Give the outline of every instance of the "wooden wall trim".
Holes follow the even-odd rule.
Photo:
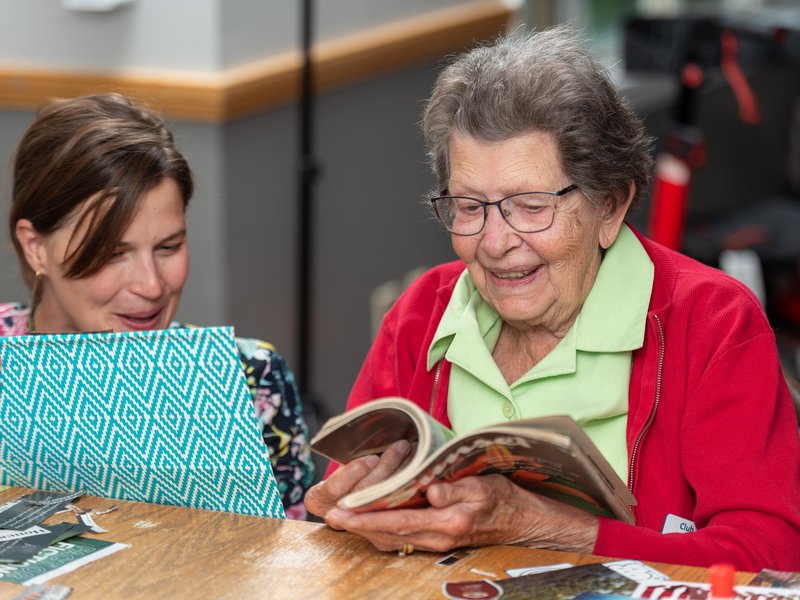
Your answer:
[[[32,109],[52,98],[67,97],[112,90],[125,93],[149,103],[169,118],[217,123],[243,116],[295,100],[299,90],[301,59],[299,52],[292,52],[217,73],[171,73],[155,72],[95,73],[26,69],[0,65],[0,108]],[[416,64],[437,60],[450,53],[461,51],[475,42],[493,37],[507,24],[512,12],[502,0],[484,0],[441,10],[376,28],[340,39],[318,44],[313,51],[316,87],[318,91],[325,91]]]

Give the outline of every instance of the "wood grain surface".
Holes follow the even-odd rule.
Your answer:
[[[95,521],[109,532],[88,536],[128,544],[128,548],[49,581],[74,588],[69,600],[98,599],[206,598],[353,599],[444,598],[441,589],[443,582],[490,578],[469,569],[495,574],[497,579],[507,578],[506,569],[567,562],[578,564],[603,561],[608,558],[507,546],[495,546],[466,550],[466,556],[448,567],[435,564],[444,556],[420,551],[405,557],[378,551],[362,538],[315,523],[246,516],[195,509],[85,497],[76,502],[80,508],[104,508],[119,504],[118,510],[95,517]],[[653,563],[654,567],[678,580],[706,581],[706,569]],[[21,586],[0,582],[0,600],[11,599],[22,590]],[[17,497],[29,490],[14,488],[0,492],[0,504]],[[753,575],[739,572],[738,583],[747,583]],[[47,522],[67,520],[63,515],[56,515]]]

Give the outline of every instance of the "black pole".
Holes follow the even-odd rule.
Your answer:
[[[302,51],[303,61],[301,73],[300,105],[299,118],[300,137],[299,176],[298,287],[297,338],[299,347],[298,360],[298,384],[302,397],[310,401],[312,365],[310,355],[312,337],[311,324],[311,313],[313,293],[313,242],[314,238],[313,217],[313,184],[317,173],[317,169],[313,154],[313,92],[311,51],[312,41],[313,0],[303,0],[301,22]]]

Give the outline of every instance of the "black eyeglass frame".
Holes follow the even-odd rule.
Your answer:
[[[496,206],[502,217],[511,228],[520,233],[535,233],[547,230],[551,227],[554,220],[556,206],[553,207],[553,218],[548,226],[543,228],[529,231],[521,230],[509,221],[501,206],[504,201],[520,196],[535,194],[543,194],[557,198],[561,197],[580,188],[577,184],[571,184],[555,192],[526,192],[516,193],[496,201],[485,201],[466,196],[440,196],[428,199],[432,206],[437,217],[447,231],[454,235],[467,237],[479,234],[485,226],[488,215],[489,206]],[[448,228],[439,212],[437,201],[458,198],[469,200],[480,204],[483,208],[483,220],[480,228],[476,232],[467,234],[459,233],[455,232]]]

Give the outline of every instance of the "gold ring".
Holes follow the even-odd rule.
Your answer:
[[[405,556],[413,554],[415,550],[414,546],[411,544],[403,544],[402,548],[398,551],[398,555],[401,556]]]

